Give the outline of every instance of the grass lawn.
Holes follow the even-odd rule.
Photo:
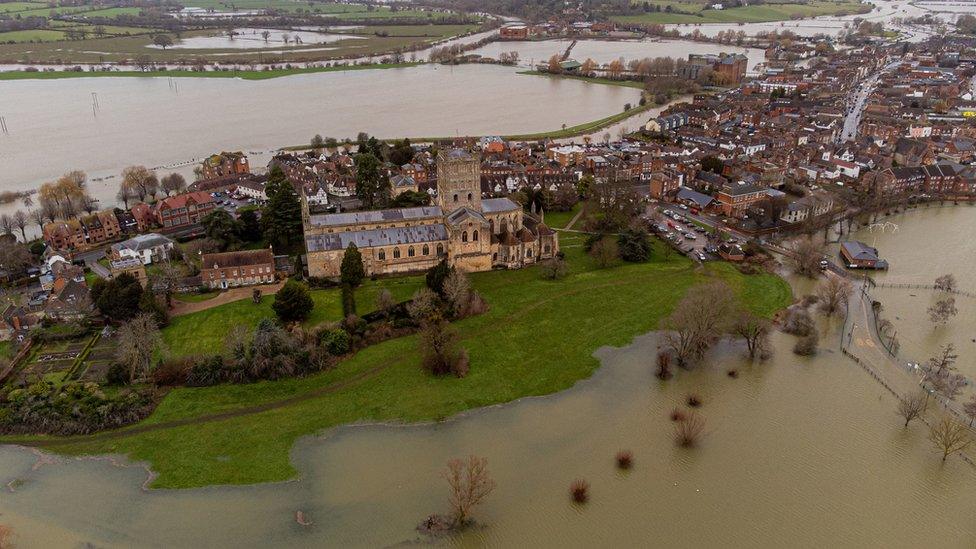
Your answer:
[[[655,0],[650,3],[663,7],[670,5],[676,11],[693,13],[684,13],[650,12],[638,15],[618,16],[611,18],[618,22],[635,24],[712,23],[762,22],[788,20],[798,17],[806,18],[827,15],[841,15],[867,12],[871,9],[870,5],[851,0],[830,1],[826,0],[814,0],[804,4],[784,3],[769,3],[762,5],[755,5],[717,10],[703,10],[704,3],[700,4],[663,0]]]
[[[250,297],[201,311],[173,318],[163,332],[164,341],[173,356],[203,355],[219,352],[224,348],[224,341],[233,326],[255,327],[262,318],[275,318],[272,308],[273,296],[265,296],[260,304],[254,304]],[[357,313],[363,314],[374,311],[378,293],[388,288],[396,301],[408,300],[423,283],[422,277],[403,277],[369,281],[356,290]],[[315,304],[311,316],[305,323],[309,327],[342,320],[341,294],[338,288],[313,290],[311,294]],[[202,294],[185,294],[175,297],[184,301],[203,301],[217,295],[216,293]]]
[[[169,488],[279,481],[296,476],[288,454],[297,438],[355,421],[418,421],[442,419],[468,409],[561,391],[592,374],[599,364],[591,354],[602,345],[625,345],[636,335],[653,330],[687,290],[698,283],[717,278],[728,281],[753,310],[768,315],[790,303],[791,290],[784,280],[770,275],[743,276],[729,264],[710,264],[699,271],[684,257],[661,260],[660,243],[656,243],[652,262],[599,269],[577,248],[566,248],[571,274],[558,282],[541,280],[537,268],[474,274],[471,280],[490,305],[489,313],[459,322],[456,326],[471,357],[471,373],[465,378],[432,378],[420,370],[416,336],[403,337],[367,348],[330,371],[306,378],[244,385],[178,389],[170,392],[145,424],[197,417],[221,411],[244,410],[240,416],[179,426],[167,424],[158,429],[110,439],[65,441],[52,449],[69,454],[122,453],[134,460],[146,460],[159,475],[152,485]],[[195,324],[197,331],[226,332],[229,320],[255,321],[260,315],[236,310]],[[318,293],[316,302],[337,311],[337,291]],[[419,277],[378,281],[368,285],[374,292],[401,279],[419,285]],[[184,334],[197,339],[200,334],[190,329]],[[182,327],[168,328],[167,338]],[[247,410],[263,403],[269,407]]]
[[[67,78],[119,77],[139,77],[143,78],[158,77],[213,78],[240,78],[246,80],[265,80],[280,77],[323,72],[335,72],[359,70],[402,68],[414,66],[420,63],[403,63],[401,64],[384,64],[307,68],[299,68],[272,70],[236,71],[205,71],[201,72],[185,70],[151,71],[109,71],[87,72],[65,71],[36,72],[16,71],[10,71],[0,72],[0,80],[56,79]]]
[[[578,202],[570,211],[564,212],[545,212],[545,223],[551,228],[558,229],[565,228],[567,225],[578,212],[582,205]]]
[[[172,297],[175,299],[185,302],[193,303],[206,301],[219,295],[219,292],[215,291],[203,293],[193,293],[177,294]]]
[[[8,13],[36,9],[45,7],[46,3],[36,2],[7,2],[3,3],[0,3],[0,13]]]
[[[18,31],[0,32],[0,43],[13,42],[46,42],[64,40],[66,35],[60,30],[34,29],[32,30],[24,30]]]

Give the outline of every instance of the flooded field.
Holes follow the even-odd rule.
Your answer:
[[[484,65],[445,66],[425,65],[411,68],[306,74],[259,81],[207,78],[114,78],[0,81],[0,103],[10,134],[0,136],[0,190],[26,190],[73,169],[85,170],[91,179],[117,176],[124,167],[135,163],[160,168],[161,173],[180,170],[191,179],[193,163],[219,150],[268,151],[284,146],[307,143],[312,136],[353,137],[362,130],[382,137],[428,137],[525,133],[551,130],[595,120],[620,112],[626,103],[636,104],[641,91],[635,89],[518,75],[515,68]],[[105,204],[114,203],[118,179],[91,183],[91,192]],[[252,159],[253,166],[263,166],[267,160]],[[97,94],[98,108],[93,107],[93,93]]]
[[[0,481],[10,488],[0,499],[0,521],[14,528],[23,547],[73,547],[86,542],[103,547],[242,546],[315,546],[372,547],[429,541],[414,529],[428,514],[447,510],[447,487],[439,475],[449,458],[474,454],[486,457],[498,488],[475,515],[481,525],[443,541],[461,547],[558,547],[655,545],[673,547],[972,547],[976,542],[976,477],[972,467],[955,457],[942,464],[919,423],[903,428],[892,396],[838,350],[841,320],[820,318],[821,342],[817,356],[803,359],[790,353],[793,337],[775,334],[773,358],[763,364],[747,364],[739,344],[721,344],[700,367],[662,383],[653,376],[653,361],[659,342],[655,334],[639,337],[628,347],[598,351],[603,366],[593,377],[562,393],[474,411],[439,424],[410,426],[350,426],[302,440],[291,454],[301,478],[281,484],[172,491],[144,491],[147,472],[137,465],[103,460],[39,457],[23,449],[0,448]],[[683,449],[675,446],[669,412],[693,393],[700,396],[707,429],[697,448]],[[570,503],[568,485],[580,477],[590,483],[591,500],[583,506]],[[613,455],[623,448],[635,453],[634,469],[624,473],[614,468]],[[798,280],[794,293],[808,293],[811,281]]]
[[[334,34],[304,30],[294,30],[284,31],[280,29],[240,28],[234,30],[235,34],[231,36],[227,34],[216,34],[208,36],[192,36],[181,38],[168,48],[177,49],[254,49],[274,47],[300,47],[304,45],[331,43],[346,39],[363,39],[363,37],[345,34]],[[263,35],[264,31],[269,33],[266,40]],[[152,49],[160,46],[150,45]]]

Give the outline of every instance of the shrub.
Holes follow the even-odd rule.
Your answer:
[[[670,368],[671,358],[671,354],[666,351],[660,351],[657,355],[657,371],[656,376],[660,379],[664,380],[669,379],[673,375]]]
[[[588,501],[588,497],[589,483],[583,479],[577,479],[571,484],[570,491],[573,501],[577,503],[584,503]]]
[[[542,278],[548,280],[557,280],[565,277],[568,272],[568,267],[565,261],[557,257],[543,262],[540,267],[540,273]]]
[[[811,356],[816,353],[819,341],[819,333],[814,329],[813,331],[799,338],[794,346],[793,351],[796,354],[802,356]]]
[[[703,417],[695,413],[691,413],[682,420],[675,423],[675,440],[678,445],[684,447],[692,447],[696,444],[704,429],[705,422]]]
[[[738,373],[736,369],[729,369],[727,373],[728,377],[734,378],[738,378]]]
[[[119,386],[128,384],[129,380],[129,369],[124,365],[117,362],[113,362],[106,373],[106,382],[110,385]]]
[[[356,312],[355,290],[350,284],[343,284],[341,288],[341,299],[343,311],[343,315],[346,316],[355,315],[357,311]]]
[[[333,356],[340,356],[349,352],[351,343],[351,339],[348,332],[339,328],[333,328],[324,331],[320,334],[319,339],[320,344]]]
[[[686,417],[684,412],[676,407],[672,409],[669,415],[671,421],[678,422],[683,421]]]
[[[185,384],[187,380],[187,376],[195,361],[191,358],[179,358],[169,360],[161,361],[152,372],[153,381],[158,386],[176,386]]]
[[[789,309],[781,331],[792,335],[805,336],[815,330],[814,322],[808,311],[804,308],[794,306]]]
[[[428,270],[425,277],[426,286],[431,290],[440,295],[443,293],[444,283],[453,270],[453,268],[448,265],[446,258]]]
[[[645,262],[650,258],[651,248],[647,233],[643,230],[639,229],[628,229],[618,236],[619,255],[624,261],[631,262]]]
[[[188,372],[186,381],[187,385],[194,386],[210,386],[218,384],[228,377],[224,362],[221,356],[213,356],[195,362]]]
[[[311,297],[307,286],[299,282],[290,279],[276,294],[272,308],[279,319],[285,322],[301,321],[306,319],[314,307],[314,303]]]
[[[633,453],[628,450],[620,450],[616,455],[616,462],[618,468],[626,470],[631,468],[633,463]]]
[[[698,395],[693,393],[688,396],[686,401],[688,406],[694,408],[700,407],[702,404],[702,400]]]

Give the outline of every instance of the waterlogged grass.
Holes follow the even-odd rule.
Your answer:
[[[842,15],[869,12],[872,6],[861,2],[848,0],[835,1],[813,1],[802,4],[786,3],[767,3],[763,5],[746,6],[719,10],[703,10],[704,4],[700,4],[663,0],[655,0],[651,2],[634,2],[638,3],[649,3],[659,6],[663,9],[670,5],[674,10],[688,13],[649,12],[644,14],[612,17],[616,21],[630,24],[739,23],[779,21],[828,15]]]
[[[173,70],[161,71],[41,71],[34,72],[22,71],[12,71],[0,72],[0,80],[58,79],[65,78],[138,77],[145,78],[157,77],[178,78],[240,78],[246,80],[264,80],[288,76],[317,73],[380,69],[405,68],[415,66],[421,63],[402,63],[400,64],[379,64],[308,68],[299,68],[272,70],[198,71]]]
[[[602,345],[625,345],[636,335],[652,330],[692,286],[718,277],[730,283],[755,311],[768,315],[789,303],[790,290],[785,281],[770,275],[743,276],[727,264],[710,264],[699,271],[683,256],[663,261],[657,244],[652,262],[598,269],[579,247],[566,248],[571,273],[561,281],[542,281],[537,268],[473,274],[473,286],[485,296],[491,308],[486,314],[456,323],[463,342],[471,357],[471,373],[465,378],[433,378],[421,372],[416,336],[400,338],[367,348],[330,371],[307,378],[236,386],[173,390],[145,424],[198,417],[220,411],[245,410],[252,406],[277,402],[278,406],[220,420],[167,428],[101,441],[66,441],[53,449],[68,454],[120,453],[139,461],[147,461],[158,474],[153,486],[171,488],[278,481],[296,476],[288,455],[296,439],[343,424],[359,421],[419,421],[443,419],[464,410],[567,389],[593,373],[600,363],[591,354]],[[373,282],[374,290],[393,281]]]

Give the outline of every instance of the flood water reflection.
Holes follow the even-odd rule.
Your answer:
[[[13,490],[0,496],[0,521],[14,527],[22,547],[70,547],[84,541],[100,546],[314,546],[372,547],[427,540],[413,529],[429,513],[446,511],[446,487],[439,474],[448,458],[470,454],[486,456],[498,488],[476,515],[483,525],[446,540],[452,545],[565,547],[602,545],[692,547],[973,547],[976,537],[972,514],[976,500],[976,478],[971,467],[955,458],[942,465],[919,424],[903,430],[892,397],[835,349],[839,322],[820,321],[824,337],[818,357],[800,359],[789,352],[791,336],[775,335],[776,354],[766,364],[745,364],[740,347],[723,344],[702,367],[662,383],[653,376],[652,359],[659,344],[655,335],[638,337],[628,348],[599,350],[603,367],[590,379],[565,392],[469,413],[443,423],[417,426],[351,426],[300,441],[292,455],[302,478],[282,484],[173,491],[142,491],[146,473],[140,467],[116,467],[107,461],[65,459],[31,470],[36,456],[22,449],[0,448],[0,471]],[[668,413],[693,391],[701,396],[708,428],[698,448],[676,448]],[[583,507],[570,504],[567,487],[577,477],[591,482],[591,501]],[[619,449],[633,450],[636,464],[629,473],[615,470],[613,459]],[[300,510],[311,526],[299,526],[294,516]],[[739,370],[737,379],[725,374],[730,367]]]

